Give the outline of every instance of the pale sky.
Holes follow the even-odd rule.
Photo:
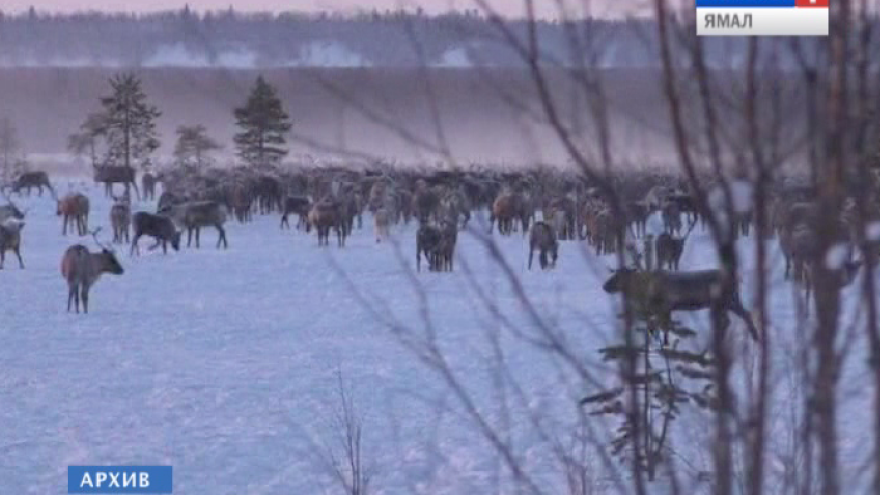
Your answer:
[[[369,10],[375,7],[381,10],[400,7],[411,8],[422,6],[427,12],[436,13],[454,9],[462,10],[477,7],[475,0],[188,0],[1,0],[0,7],[3,11],[16,13],[26,10],[32,5],[39,11],[71,12],[85,10],[139,12],[180,9],[187,3],[192,9],[200,11],[225,9],[232,5],[235,10],[244,11],[269,11],[276,12],[290,10],[310,12],[327,11],[339,11],[348,12],[360,9]],[[602,16],[619,12],[606,12],[599,7],[614,5],[617,10],[626,5],[633,6],[643,2],[640,0],[567,0],[566,2],[579,15],[584,4],[592,4],[595,10],[594,15]],[[505,15],[520,17],[524,12],[524,0],[487,0],[496,10]],[[534,0],[539,17],[557,17],[557,0]]]

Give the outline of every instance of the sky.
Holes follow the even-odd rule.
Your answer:
[[[375,8],[382,10],[401,6],[409,8],[420,6],[430,13],[438,13],[453,9],[462,10],[478,6],[475,0],[188,0],[2,0],[0,8],[5,12],[21,12],[33,5],[39,11],[71,12],[86,10],[141,12],[178,9],[187,3],[194,9],[199,11],[225,9],[232,5],[234,9],[242,11],[269,11],[276,12],[290,10],[309,12],[332,11],[352,12],[361,9],[368,10]],[[485,0],[503,15],[520,17],[524,13],[523,0]],[[590,3],[602,8],[637,3],[641,0],[567,0],[572,7]],[[556,0],[534,0],[539,17],[556,17]]]

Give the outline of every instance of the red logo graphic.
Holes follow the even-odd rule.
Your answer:
[[[812,7],[829,8],[829,0],[796,0],[796,7]]]

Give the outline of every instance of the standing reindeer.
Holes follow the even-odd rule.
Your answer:
[[[200,248],[200,228],[207,226],[214,226],[218,232],[217,249],[222,244],[224,248],[228,248],[228,244],[225,230],[223,226],[227,220],[227,210],[225,206],[215,201],[191,201],[159,210],[160,214],[167,213],[173,221],[187,229],[187,248],[191,245],[193,235],[195,231],[196,248]]]
[[[110,211],[110,219],[113,230],[113,243],[128,243],[130,239],[129,232],[132,218],[130,197],[127,193],[122,199],[113,197],[116,200]]]
[[[62,235],[67,235],[67,231],[68,225],[76,224],[78,235],[85,236],[88,232],[88,218],[90,206],[88,198],[84,195],[80,193],[72,193],[59,200],[56,197],[57,205],[57,216],[63,216],[63,222]]]
[[[26,223],[18,219],[10,218],[0,222],[0,270],[4,267],[6,251],[11,251],[17,255],[21,270],[24,266],[20,251],[21,243],[21,231]]]
[[[94,182],[105,183],[105,193],[108,197],[112,195],[112,187],[114,183],[123,183],[127,192],[130,186],[134,188],[138,199],[140,199],[140,195],[135,178],[136,174],[134,168],[130,167],[115,165],[104,165],[100,166],[94,166]]]
[[[155,188],[157,180],[154,174],[148,171],[143,174],[141,179],[142,183],[142,187],[144,192],[143,196],[145,200],[153,200],[155,197]]]
[[[558,257],[558,241],[553,228],[549,223],[539,221],[534,223],[530,233],[529,246],[529,256],[528,269],[531,270],[534,251],[539,249],[539,261],[541,269],[546,269],[549,267],[555,267]]]
[[[86,246],[79,244],[73,245],[66,250],[61,261],[61,273],[68,286],[68,295],[67,312],[71,310],[71,303],[75,301],[75,310],[79,313],[80,298],[82,301],[84,313],[88,313],[89,288],[105,273],[119,275],[123,274],[124,270],[112,250],[100,243],[97,239],[99,228],[91,233],[95,242],[101,248],[101,252],[91,253]]]

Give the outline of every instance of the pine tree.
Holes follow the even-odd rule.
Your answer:
[[[235,109],[234,114],[237,125],[243,130],[234,136],[234,141],[237,149],[238,156],[251,165],[265,165],[279,162],[287,154],[285,134],[290,130],[291,126],[289,115],[285,111],[275,89],[259,76],[244,107]]]
[[[83,124],[81,124],[79,132],[74,133],[68,136],[67,147],[68,151],[78,158],[86,155],[90,158],[92,166],[98,166],[98,140],[104,133],[104,128],[103,115],[99,113],[93,113],[88,116]]]
[[[222,148],[220,144],[207,135],[206,128],[202,125],[187,126],[182,125],[177,128],[176,133],[178,137],[174,152],[175,158],[183,164],[192,164],[199,168],[211,161],[208,153]]]
[[[160,145],[156,129],[156,120],[161,114],[157,107],[148,103],[140,81],[134,74],[126,73],[111,77],[110,82],[113,91],[112,95],[100,99],[103,109],[100,113],[103,125],[101,131],[107,142],[108,161],[121,161],[124,166],[129,167],[136,161],[143,164],[148,163],[149,157]]]

